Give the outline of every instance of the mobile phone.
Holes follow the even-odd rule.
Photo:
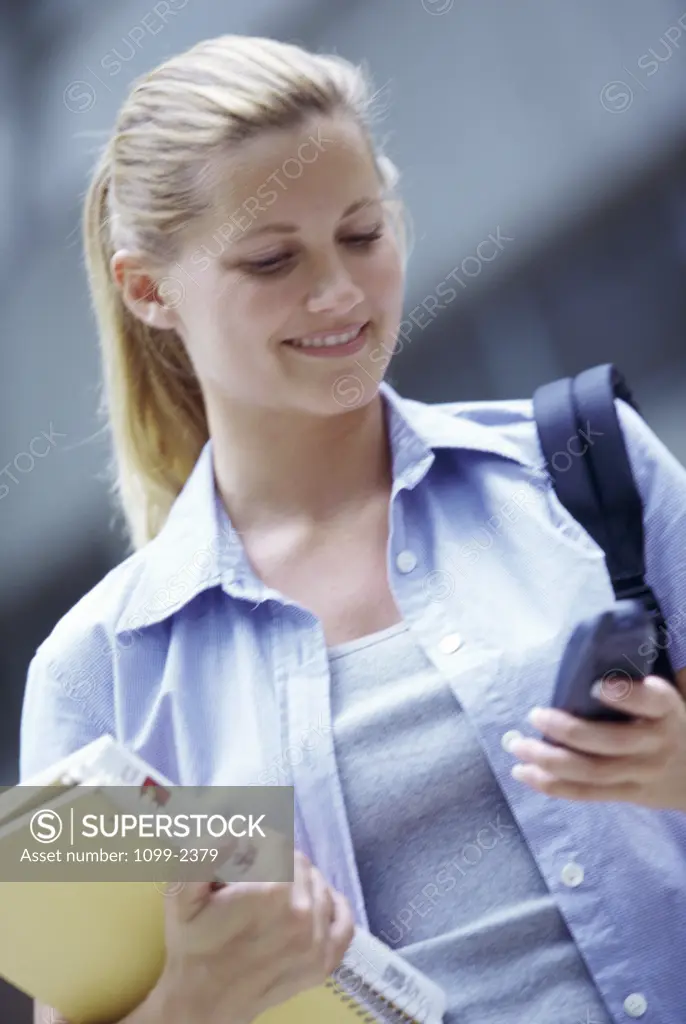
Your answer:
[[[641,681],[649,674],[657,654],[657,632],[653,616],[640,600],[627,599],[618,601],[609,610],[584,619],[575,628],[565,650],[559,669],[551,706],[588,720],[627,722],[635,717],[620,710],[622,699],[636,683]],[[608,695],[616,697],[616,707],[608,706],[591,696],[591,686],[598,680],[606,682]]]

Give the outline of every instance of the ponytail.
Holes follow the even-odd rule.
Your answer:
[[[86,195],[84,215],[84,248],[92,301],[98,324],[103,372],[103,387],[100,411],[111,432],[113,456],[110,466],[111,491],[124,515],[131,547],[136,550],[158,534],[175,499],[183,487],[209,435],[201,391],[182,341],[175,331],[152,328],[137,318],[126,306],[111,274],[110,262],[115,249],[110,201],[110,159],[107,150],[101,157]]]

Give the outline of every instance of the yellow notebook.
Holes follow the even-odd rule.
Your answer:
[[[111,1024],[133,1010],[156,983],[164,963],[164,890],[146,881],[97,881],[0,882],[0,976],[28,995],[61,1012],[71,1024]],[[358,929],[341,966],[324,985],[305,992],[261,1015],[255,1024],[342,1024],[395,1021],[439,1024],[445,1011],[445,993],[393,951],[363,929]],[[36,809],[52,808],[61,813],[78,801],[78,813],[112,814],[113,786],[131,786],[129,799],[137,798],[142,781],[174,790],[170,782],[111,737],[105,736],[0,797],[0,864],[16,860],[25,844],[27,823]],[[273,846],[274,864],[283,863],[283,850]],[[264,869],[264,864],[247,869],[247,881]],[[221,880],[223,868],[218,867],[215,875]],[[51,787],[41,794],[39,786]]]

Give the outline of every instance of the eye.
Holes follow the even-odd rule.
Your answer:
[[[381,228],[379,227],[367,233],[348,236],[342,240],[349,244],[362,247],[370,246],[375,242],[381,238],[383,233]]]
[[[243,265],[244,269],[251,273],[263,275],[273,273],[284,268],[291,257],[289,253],[285,255],[272,257],[262,261],[247,262]]]
[[[272,275],[287,269],[294,258],[294,254],[286,253],[258,261],[251,261],[243,264],[243,269],[252,274],[263,276]],[[370,232],[346,236],[341,241],[356,248],[369,248],[382,237],[383,231],[380,226]]]

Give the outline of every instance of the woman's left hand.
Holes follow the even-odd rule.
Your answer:
[[[604,722],[584,720],[558,709],[538,708],[529,713],[529,721],[544,735],[572,749],[564,749],[533,738],[515,739],[507,749],[522,762],[512,769],[512,775],[532,788],[550,796],[583,801],[625,801],[653,808],[686,811],[686,703],[679,690],[660,677],[648,676],[642,682],[630,683],[626,680],[605,680],[594,694],[604,704],[637,716],[634,722]]]

